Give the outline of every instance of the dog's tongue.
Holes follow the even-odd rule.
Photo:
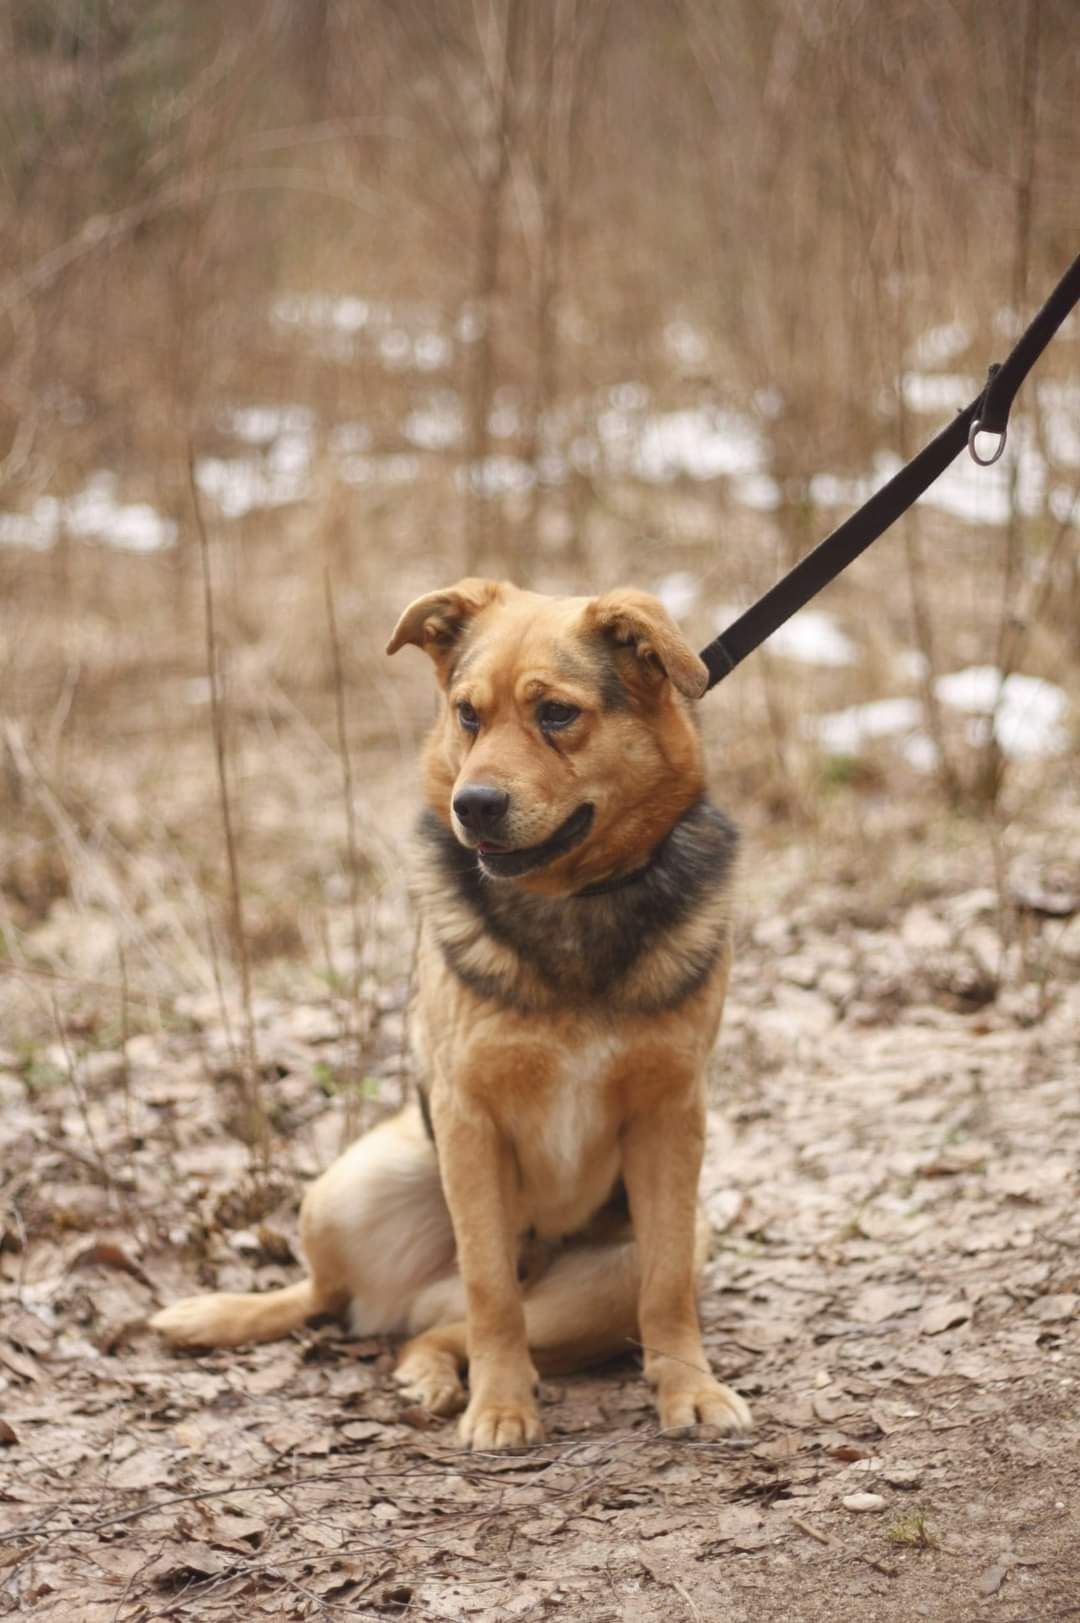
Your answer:
[[[480,855],[497,854],[501,854],[508,848],[489,842],[481,842],[476,848]]]

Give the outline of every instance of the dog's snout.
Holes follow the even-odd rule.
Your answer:
[[[467,785],[458,791],[452,802],[454,813],[462,825],[473,834],[493,829],[509,808],[510,800],[509,793],[493,786],[477,783]]]

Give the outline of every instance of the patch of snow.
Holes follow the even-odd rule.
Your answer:
[[[308,408],[296,405],[282,406],[254,406],[225,409],[218,415],[217,424],[222,431],[253,445],[266,445],[283,433],[312,434],[314,427],[314,413]]]
[[[163,550],[176,541],[177,527],[174,521],[165,518],[149,503],[124,504],[116,499],[118,480],[114,473],[102,470],[93,475],[83,490],[63,504],[63,523],[70,534],[79,538],[92,539],[126,550],[142,553]]]
[[[918,368],[928,368],[942,366],[963,352],[971,342],[971,332],[960,321],[933,326],[917,340],[913,349],[913,359]]]
[[[488,498],[492,498],[525,490],[535,482],[535,473],[531,466],[518,458],[502,455],[492,455],[459,471],[458,484],[461,489],[467,481],[475,491]]]
[[[840,630],[831,616],[819,610],[803,609],[782,625],[769,640],[769,646],[776,654],[798,662],[827,667],[841,667],[856,663],[857,649],[848,637]]]
[[[902,650],[896,657],[894,666],[897,676],[906,681],[920,681],[926,677],[929,665],[926,655],[919,649]]]
[[[656,586],[655,594],[669,614],[676,619],[681,619],[691,611],[699,599],[700,587],[698,580],[688,572],[678,571],[664,577]]]
[[[391,453],[380,455],[351,455],[343,459],[340,468],[340,476],[345,482],[353,484],[406,484],[416,482],[420,472],[420,461],[417,456],[403,453]]]
[[[424,406],[413,409],[406,417],[402,426],[404,437],[412,444],[426,450],[446,450],[458,445],[464,437],[464,420],[458,397],[451,391],[431,396]]]
[[[631,460],[631,471],[647,482],[668,482],[681,475],[700,480],[716,479],[720,476],[760,472],[763,458],[760,437],[754,425],[746,418],[736,413],[701,407],[685,409],[654,415],[642,425]]]
[[[512,398],[497,399],[489,416],[488,425],[490,433],[497,438],[511,438],[520,433],[523,426],[520,411]]]
[[[1080,466],[1080,385],[1051,382],[1042,383],[1038,393],[1038,401],[1050,459],[1057,464],[1070,467]]]
[[[782,504],[782,493],[776,481],[768,475],[761,473],[746,473],[735,476],[732,482],[732,489],[736,499],[742,505],[758,511],[776,511]]]
[[[1064,751],[1069,745],[1068,733],[1062,724],[1069,702],[1063,689],[1047,681],[1019,673],[1012,673],[1003,680],[1001,672],[994,666],[975,666],[939,677],[934,689],[942,703],[977,716],[969,729],[969,740],[977,745],[985,741],[991,716],[994,734],[1003,753],[1012,758],[1027,758]]]
[[[378,347],[380,356],[389,367],[396,369],[404,368],[412,358],[412,343],[408,333],[403,328],[395,327],[380,336]]]
[[[913,769],[926,773],[934,771],[940,763],[940,754],[936,745],[928,735],[919,730],[908,734],[897,742],[897,747],[899,752]]]
[[[921,722],[921,705],[912,698],[898,697],[870,702],[809,719],[808,729],[829,754],[856,756],[868,740],[911,731]]]
[[[58,538],[62,514],[62,504],[57,498],[42,496],[35,501],[29,513],[0,513],[0,544],[29,547],[34,550],[43,551],[52,547]]]
[[[202,458],[196,463],[195,476],[199,490],[216,503],[225,518],[240,518],[252,511],[286,505],[299,501],[307,494],[306,460],[292,467],[286,454],[284,466],[273,466],[269,457],[265,463],[259,459]]]
[[[905,403],[914,411],[921,412],[943,413],[964,408],[979,394],[981,384],[969,376],[957,374],[909,372],[904,374],[902,384]]]
[[[649,392],[646,386],[636,381],[628,381],[610,387],[608,398],[617,412],[628,413],[644,411],[648,404]]]
[[[472,343],[478,341],[485,329],[485,321],[483,311],[478,307],[468,303],[462,309],[458,318],[456,329],[458,339],[464,343]]]
[[[175,522],[164,517],[149,503],[120,503],[116,497],[118,481],[114,473],[101,469],[91,477],[82,491],[65,501],[47,496],[37,498],[29,513],[0,514],[0,544],[29,547],[35,550],[47,550],[57,542],[62,526],[74,538],[91,540],[132,552],[145,553],[164,549],[174,544],[178,532]]]
[[[830,507],[858,507],[863,503],[899,471],[902,465],[901,459],[892,452],[878,452],[873,459],[873,472],[860,476],[841,476],[825,472],[814,475],[810,481],[810,500],[815,506]]]
[[[708,344],[702,332],[686,320],[678,319],[668,323],[664,330],[664,342],[675,360],[684,368],[698,368],[703,365],[708,355]]]
[[[371,430],[362,422],[350,421],[338,425],[333,429],[329,437],[329,448],[333,455],[346,455],[364,451],[370,447],[372,440]]]
[[[413,359],[418,370],[425,371],[436,371],[444,369],[450,365],[453,353],[453,347],[449,339],[436,332],[423,333],[415,339],[413,345]]]

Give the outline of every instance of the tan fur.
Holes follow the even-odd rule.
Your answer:
[[[465,1404],[461,1370],[468,1363],[470,1394],[460,1431],[473,1448],[518,1446],[541,1436],[535,1374],[577,1368],[641,1342],[664,1428],[748,1426],[747,1405],[708,1372],[697,1321],[695,1287],[706,1238],[695,1203],[704,1141],[704,1072],[720,1021],[728,971],[726,896],[720,889],[646,947],[610,999],[560,999],[542,973],[461,902],[429,849],[419,861],[416,890],[421,922],[414,1043],[427,1090],[438,1155],[413,1105],[357,1142],[307,1192],[300,1223],[310,1280],[269,1296],[213,1296],[177,1303],[151,1321],[174,1344],[225,1345],[287,1333],[311,1313],[348,1307],[356,1331],[408,1333],[396,1375],[411,1398],[445,1414]],[[426,803],[462,845],[473,843],[452,812],[452,799],[465,784],[493,784],[510,794],[506,838],[514,851],[547,842],[584,801],[594,810],[588,832],[574,848],[521,877],[489,881],[540,898],[561,898],[637,871],[703,791],[701,746],[685,699],[703,689],[703,668],[659,604],[639,592],[552,601],[502,583],[469,580],[419,600],[402,615],[389,651],[412,642],[430,654],[448,699],[423,756]],[[547,738],[535,718],[546,699],[581,710],[566,734]],[[688,964],[720,942],[710,967],[686,995],[676,994]],[[464,702],[482,719],[475,733],[463,729],[458,708]],[[512,988],[500,1001],[473,988],[487,981]],[[622,1179],[634,1224],[615,1198]]]

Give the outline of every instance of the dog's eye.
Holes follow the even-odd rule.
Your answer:
[[[457,705],[457,711],[460,724],[464,730],[474,733],[479,731],[480,723],[480,718],[474,707],[469,703],[463,701]]]
[[[546,701],[539,706],[538,719],[541,729],[545,731],[556,731],[567,727],[579,716],[580,711],[577,707],[556,701]]]

